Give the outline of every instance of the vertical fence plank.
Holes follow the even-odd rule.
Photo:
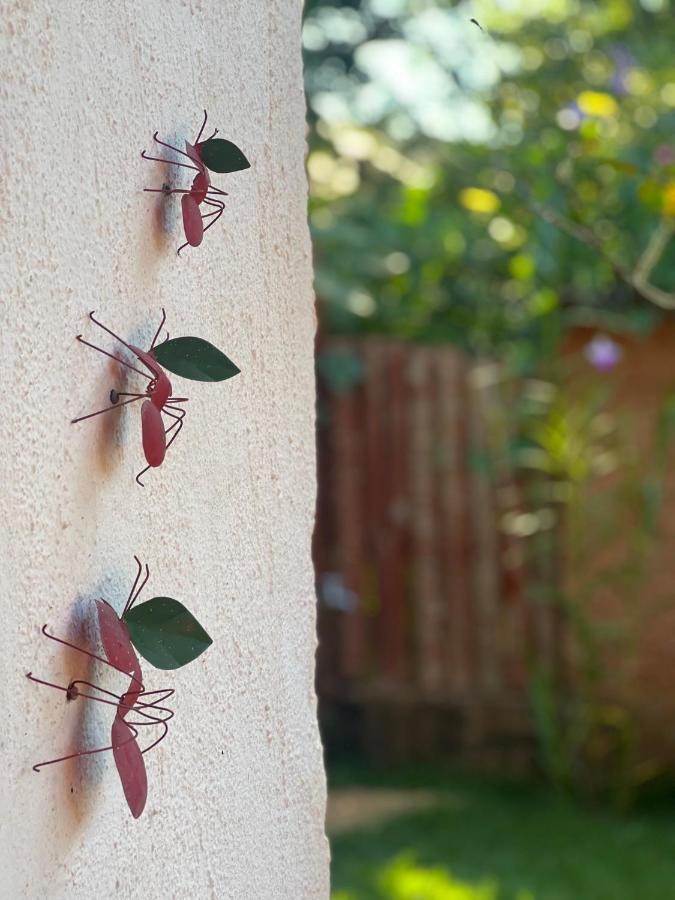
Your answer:
[[[472,368],[470,375],[471,389],[469,407],[470,432],[473,461],[470,467],[471,500],[474,548],[473,557],[473,572],[474,602],[477,615],[477,633],[479,653],[479,683],[485,695],[494,693],[500,684],[497,637],[499,622],[499,542],[497,534],[496,508],[491,474],[486,464],[488,447],[487,440],[487,423],[490,412],[490,395],[486,375],[488,371],[485,366],[477,365]]]
[[[362,600],[364,589],[364,554],[366,542],[363,501],[364,460],[359,395],[357,389],[347,392],[332,395],[332,432],[335,455],[334,484],[334,505],[336,517],[336,539],[338,546],[338,557],[345,587],[356,595],[357,605],[353,610],[343,612],[340,617],[340,663],[341,675],[349,680],[365,675],[368,667],[368,649]]]
[[[453,349],[444,349],[438,355],[439,402],[438,417],[441,464],[437,488],[441,501],[443,548],[442,557],[445,600],[447,608],[448,628],[447,678],[450,691],[457,696],[467,693],[471,684],[471,661],[475,656],[475,630],[471,628],[471,590],[469,564],[470,553],[468,472],[467,465],[467,415],[466,370],[461,354]]]
[[[405,679],[410,670],[406,637],[406,564],[405,555],[407,540],[407,427],[408,398],[405,374],[406,350],[404,345],[393,343],[386,350],[386,406],[387,428],[384,440],[387,463],[383,460],[387,481],[387,495],[380,547],[380,576],[382,615],[384,619],[385,645],[384,671],[397,680]]]
[[[398,529],[392,515],[401,463],[401,451],[394,448],[401,412],[393,409],[395,403],[405,403],[401,389],[402,378],[392,371],[391,344],[383,341],[370,341],[366,347],[365,357],[368,375],[365,387],[365,411],[363,424],[366,434],[366,472],[365,493],[367,509],[368,550],[376,616],[378,672],[382,685],[401,680],[406,669],[403,573],[398,560],[399,546]]]
[[[498,518],[519,491],[511,470],[491,471],[489,437],[501,402],[487,367],[470,365],[456,349],[413,346],[389,340],[328,342],[360,355],[364,366],[363,385],[327,399],[331,414],[318,448],[326,458],[319,467],[323,479],[330,482],[331,503],[322,502],[318,514],[332,517],[333,523],[319,523],[316,539],[334,545],[317,552],[317,562],[339,567],[346,588],[360,598],[357,610],[321,616],[321,628],[332,629],[325,644],[339,661],[339,677],[330,682],[365,710],[366,731],[377,731],[387,746],[396,744],[403,759],[413,745],[452,742],[479,756],[498,731],[514,733],[513,710],[519,710],[518,728],[526,729],[528,653],[551,658],[560,639],[551,609],[531,609],[511,539],[500,534]],[[452,720],[452,735],[438,724]],[[425,721],[428,741],[418,733]]]
[[[418,682],[424,691],[440,691],[444,681],[443,652],[446,624],[437,562],[434,507],[435,484],[433,474],[434,444],[433,361],[432,351],[422,346],[411,349],[409,374],[411,389],[410,434],[411,446],[410,473],[412,514],[411,523],[414,551],[414,573],[412,581],[415,601],[416,661]]]

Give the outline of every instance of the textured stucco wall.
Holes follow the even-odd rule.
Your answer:
[[[4,898],[203,898],[327,898],[327,849],[323,833],[324,785],[313,688],[315,629],[310,544],[315,498],[313,348],[314,323],[304,170],[304,119],[300,51],[300,0],[0,0],[0,119],[2,123],[0,224],[2,424],[1,699],[0,895]],[[133,571],[133,552],[150,564],[152,576],[145,598],[165,594],[184,600],[208,629],[215,643],[200,660],[173,674],[144,668],[148,688],[176,687],[175,717],[167,740],[147,757],[150,796],[142,818],[131,818],[109,753],[84,766],[53,766],[35,775],[30,764],[67,752],[79,728],[93,745],[108,740],[112,711],[82,700],[67,705],[61,694],[25,681],[26,670],[63,683],[85,671],[80,661],[39,635],[41,624],[75,637],[87,623],[93,598],[103,595],[121,608]],[[72,427],[69,419],[102,406],[115,377],[113,364],[73,340],[79,331],[107,346],[85,317],[89,309],[135,343],[148,342],[163,306],[167,308],[169,332],[209,337],[238,363],[243,374],[228,383],[207,386],[174,378],[175,393],[191,397],[184,430],[160,470],[150,473],[144,490],[133,483],[142,461],[139,407]],[[140,160],[154,130],[175,139],[193,138],[205,106],[213,124],[243,148],[254,165],[250,171],[213,180],[230,192],[226,212],[198,249],[175,255],[182,237],[176,200],[163,204],[140,188],[162,185],[162,167]]]

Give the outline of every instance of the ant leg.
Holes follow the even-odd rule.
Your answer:
[[[76,338],[79,342],[103,354],[148,379],[149,380],[153,380],[147,374],[121,358],[85,340],[81,335],[77,335]]]
[[[132,724],[138,726],[168,722],[175,716],[175,712],[169,707],[158,705],[165,702],[174,693],[173,689],[165,689],[158,691],[144,692],[138,696],[146,697],[155,694],[162,695],[150,703],[141,703],[135,702],[132,706],[128,707],[128,711],[136,713],[151,721],[141,722],[132,721]],[[153,712],[165,714],[159,717],[151,715],[143,710],[152,709]],[[126,705],[120,704],[121,709],[127,709]]]
[[[174,715],[174,711],[165,707],[161,707],[156,705],[174,693],[173,689],[165,689],[161,691],[147,692],[148,694],[153,693],[158,693],[164,695],[152,703],[146,704],[139,704],[129,708],[151,721],[131,721],[127,718],[123,719],[131,729],[137,729],[141,727],[151,727],[159,725],[162,727],[162,733],[155,741],[141,751],[143,755],[160,743],[168,733],[169,728],[167,724]],[[166,717],[160,718],[154,717],[142,711],[142,708],[149,708],[151,707],[155,710],[168,713]],[[126,708],[121,703],[119,708]]]
[[[166,702],[169,698],[175,694],[175,689],[166,688],[150,691],[143,691],[139,696],[149,697],[157,694],[161,695],[160,697],[148,704],[143,704],[143,706],[154,707],[161,709],[161,707],[157,707],[157,704]],[[174,714],[173,711],[169,710],[167,711],[171,712],[171,718]]]
[[[220,217],[224,211],[225,207],[221,202],[214,199],[204,199],[203,203],[210,206],[217,206],[218,208],[212,212],[201,216],[203,220],[211,216],[215,216],[209,224],[204,227],[203,232],[206,232]],[[177,254],[180,255],[181,251],[190,243],[186,241],[177,250]]]
[[[146,753],[160,743],[168,733],[169,729],[167,723],[168,720],[158,720],[150,722],[136,722],[132,723],[127,719],[122,720],[131,728],[135,730],[141,727],[154,727],[158,725],[162,726],[162,735],[147,747],[141,750],[142,755]],[[138,731],[136,731],[136,735],[138,735]]]
[[[143,691],[137,696],[162,695],[150,703],[142,703],[134,702],[133,706],[122,702],[123,697],[86,680],[79,679],[73,681],[66,687],[49,682],[34,676],[29,672],[26,677],[35,682],[66,693],[69,700],[80,698],[86,699],[112,706],[118,710],[124,710],[141,716],[148,721],[142,722],[130,722],[125,719],[132,728],[145,725],[156,725],[161,724],[165,726],[165,734],[168,729],[166,723],[174,717],[175,713],[170,708],[157,705],[164,702],[174,693],[173,689],[149,692]],[[114,700],[110,700],[80,691],[77,685],[83,685],[114,698]],[[167,713],[166,716],[154,716],[143,710],[151,708],[158,713]],[[75,689],[75,695],[71,697],[72,690]]]
[[[116,403],[102,410],[89,414],[71,420],[71,424],[86,420],[104,413],[120,408],[125,405],[132,403],[146,396],[145,394],[140,394],[138,395],[134,395],[131,399],[122,401],[121,403]]]
[[[224,202],[214,197],[205,197],[203,201],[202,201],[204,205],[215,208],[212,212],[206,213],[202,215],[202,220],[209,217],[223,212],[225,208]]]
[[[128,349],[135,355],[136,355],[133,347],[101,322],[94,317],[94,311],[89,312],[89,318],[99,327]]]
[[[67,696],[67,700],[75,700],[80,694],[76,692],[74,696],[71,696],[71,685],[64,687],[38,678],[31,673],[33,672],[29,672],[25,674],[28,679],[36,683],[51,687],[54,689],[64,692]]]
[[[225,207],[224,204],[219,201],[205,199],[204,203],[210,206],[216,206],[220,207],[213,213],[209,213],[201,218],[204,218],[208,216],[215,215],[215,216],[210,223],[203,228],[205,233],[212,225],[216,223],[224,211]]]
[[[165,405],[163,412],[177,420],[165,430],[165,436],[168,436],[169,433],[173,431],[171,438],[166,444],[166,450],[168,450],[182,429],[185,412],[182,409],[183,415],[179,416],[167,411],[166,407]]]
[[[124,695],[120,696],[91,682],[84,680],[75,680],[66,688],[35,678],[31,673],[27,674],[30,679],[37,682],[70,693],[75,686],[76,692],[75,698],[80,697],[116,707],[117,711],[123,710],[127,713],[132,712],[149,721],[141,722],[131,722],[125,718],[128,724],[133,727],[163,724],[171,720],[175,714],[170,708],[158,705],[163,702],[174,693],[173,689],[164,689],[160,691],[147,692],[143,691],[137,697],[146,696],[153,694],[162,694],[157,699],[150,703],[139,703],[136,699],[133,704],[123,703]],[[79,691],[76,685],[84,685],[116,699],[108,700],[103,698]],[[158,713],[166,713],[166,716],[154,716],[143,710],[150,709]]]
[[[153,140],[157,143],[193,161],[191,156],[187,153],[167,143],[160,140],[157,136],[158,132],[153,135]],[[193,167],[200,171],[202,170],[198,167]]]
[[[82,756],[90,755],[115,749],[112,745],[104,747],[87,750],[79,751],[62,757],[36,764],[32,768],[38,773],[42,767]],[[66,688],[37,678],[30,673],[27,673],[27,677],[34,682],[45,685],[64,692],[68,694],[71,687]],[[138,730],[132,725],[128,725],[132,733],[132,737],[116,746],[120,747],[138,737]],[[116,705],[110,701],[105,701],[100,698],[92,697],[90,695],[80,694],[86,698]]]
[[[147,747],[141,750],[141,753],[144,754],[148,752],[160,743],[166,736],[168,732],[168,725],[163,720],[162,724],[163,728],[163,733],[151,744]],[[142,723],[145,724],[153,724],[151,723]]]
[[[151,192],[162,193],[168,196],[174,194],[189,194],[193,193],[193,188],[188,189],[170,188],[151,189],[145,188],[143,192]],[[221,190],[213,187],[211,187],[206,191],[206,195],[212,194],[216,194],[220,196],[230,196],[227,192]]]
[[[41,630],[44,636],[52,640],[70,648],[91,658],[103,663],[118,672],[132,679],[142,692],[144,689],[144,684],[134,675],[116,666],[106,659],[85,649],[47,632],[47,625],[45,624]]]
[[[168,435],[173,429],[177,429],[174,433],[166,446],[167,451],[179,433],[182,427],[182,419],[186,411],[181,409],[183,416],[174,415],[166,410],[166,404],[162,411],[165,412],[173,418],[178,420],[167,429],[165,429],[165,435]],[[135,480],[140,486],[144,486],[143,482],[139,479],[152,467],[148,465],[136,475]]]
[[[187,168],[196,171],[201,171],[198,167],[178,162],[168,159],[164,158],[154,157],[147,155],[145,151],[142,151],[141,156],[145,159],[151,161],[157,161],[171,165],[179,167]],[[182,151],[175,151],[180,153]]]
[[[186,411],[182,410],[176,411],[176,414],[168,411],[165,406],[163,411],[168,415],[176,420],[165,432],[166,436],[171,431],[175,429],[174,433],[166,445],[166,449],[168,450],[180,432],[183,426],[183,421]],[[177,412],[182,412],[182,415],[178,415]]]
[[[76,688],[77,693],[73,699],[80,697],[116,707],[118,711],[123,710],[127,713],[132,712],[150,721],[130,723],[136,725],[153,725],[170,721],[175,715],[174,711],[166,707],[157,705],[165,700],[166,696],[158,698],[151,703],[139,703],[135,700],[133,704],[123,703],[124,695],[120,696],[93,683],[85,680],[76,680],[70,683],[67,689],[35,678],[29,673],[31,680],[62,690],[71,691],[76,685],[84,685],[116,699],[114,700],[107,700],[101,697],[81,692]],[[143,711],[150,708],[159,713],[167,713],[167,716],[155,716]],[[166,695],[168,688],[161,691],[155,691],[150,693],[161,693]],[[138,697],[145,696],[147,692],[141,692]]]
[[[92,755],[113,750],[122,747],[126,744],[136,740],[138,736],[138,730],[133,726],[129,725],[129,728],[132,733],[131,737],[115,745],[110,745],[105,747],[79,751],[62,757],[46,761],[33,765],[33,770],[38,772],[46,766],[76,758],[83,756]]]
[[[161,725],[163,730],[161,736],[141,752],[147,752],[163,740],[168,732],[167,722],[174,716],[174,710],[159,705],[175,693],[173,689],[166,689],[149,692],[142,691],[138,696],[160,695],[150,703],[136,703],[132,706],[127,706],[120,702],[122,698],[113,692],[85,680],[74,680],[67,688],[35,677],[31,673],[27,673],[27,677],[34,682],[48,686],[66,693],[69,699],[71,691],[75,688],[77,692],[75,696],[117,707],[118,711],[123,708],[149,720],[144,722],[131,722],[125,719],[127,725],[132,733],[132,737],[118,744],[105,747],[81,751],[59,758],[39,763],[32,767],[38,772],[42,767],[80,756],[93,754],[119,748],[127,743],[138,738],[138,727]],[[77,685],[83,685],[114,698],[114,701],[81,692],[77,689]],[[168,713],[163,717],[157,717],[143,711],[151,708],[158,713]]]
[[[151,344],[148,352],[151,352],[154,348],[163,326],[164,326],[166,319],[166,313],[164,308],[162,308],[162,318],[159,326],[154,336],[153,340]]]
[[[128,349],[133,355],[137,357],[137,353],[133,346],[128,343],[101,322],[94,317],[94,310],[89,313],[90,319],[103,330]],[[147,375],[147,373],[141,371],[130,365],[125,363],[130,368],[142,375],[150,381],[155,381],[156,374],[151,368],[152,376]],[[109,354],[97,347],[90,344],[91,346],[109,356]],[[78,336],[82,343],[88,343],[83,340]],[[116,356],[111,358],[117,359]],[[122,360],[117,360],[121,362]]]
[[[174,407],[172,403],[179,402],[187,402],[188,398],[172,398],[163,406],[162,412],[165,412],[173,418],[183,419],[187,412],[187,410],[180,407]]]
[[[148,465],[147,465],[144,469],[139,472],[135,477],[136,482],[141,486],[144,487],[144,483],[140,480],[143,475],[152,467]]]
[[[181,407],[174,407],[173,402],[187,402],[188,398],[177,398],[177,401],[172,398],[170,402],[165,403],[162,412],[174,419],[182,421],[188,411]],[[169,427],[174,429],[175,424]],[[168,433],[169,428],[165,433]]]

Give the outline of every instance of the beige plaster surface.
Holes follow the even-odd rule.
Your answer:
[[[325,791],[314,694],[315,612],[310,548],[315,496],[313,341],[315,328],[306,204],[299,0],[0,0],[0,331],[2,503],[0,520],[1,690],[0,896],[4,898],[232,898],[236,900],[327,898],[327,847],[323,832]],[[144,668],[148,689],[175,687],[175,716],[167,739],[146,757],[150,797],[140,820],[130,817],[110,753],[33,772],[31,764],[69,752],[76,740],[99,747],[109,740],[112,709],[29,683],[25,671],[62,684],[88,670],[80,658],[40,636],[40,626],[85,642],[94,597],[104,596],[121,610],[134,572],[134,552],[150,565],[151,579],[144,596],[170,595],[186,603],[210,632],[215,643],[198,661],[173,673]],[[240,377],[216,386],[173,378],[175,394],[190,397],[183,433],[142,489],[133,480],[143,463],[138,406],[74,426],[69,419],[105,405],[110,388],[120,383],[117,365],[74,341],[78,332],[110,349],[113,345],[86,320],[90,309],[132,343],[148,344],[165,306],[171,335],[197,334],[217,344],[242,368]],[[253,169],[213,180],[230,193],[225,213],[197,249],[175,256],[182,237],[178,200],[141,192],[166,178],[161,165],[140,160],[155,128],[172,141],[195,137],[205,106],[215,127],[245,149]],[[113,690],[120,688],[116,675],[95,670],[91,675]]]

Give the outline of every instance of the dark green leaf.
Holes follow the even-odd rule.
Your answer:
[[[174,669],[179,668],[194,660],[211,645],[212,640],[193,616],[182,604],[174,599],[165,597],[156,597],[132,608],[124,615],[123,620],[127,626],[132,643],[141,655],[157,669]]]
[[[153,352],[156,359],[162,366],[175,374],[188,379],[203,381],[222,381],[239,374],[240,370],[227,356],[207,341],[196,337],[187,336],[168,340],[156,347]]]
[[[213,138],[199,144],[199,151],[202,161],[211,171],[219,173],[227,173],[250,168],[250,163],[240,149],[233,143],[223,139]]]

